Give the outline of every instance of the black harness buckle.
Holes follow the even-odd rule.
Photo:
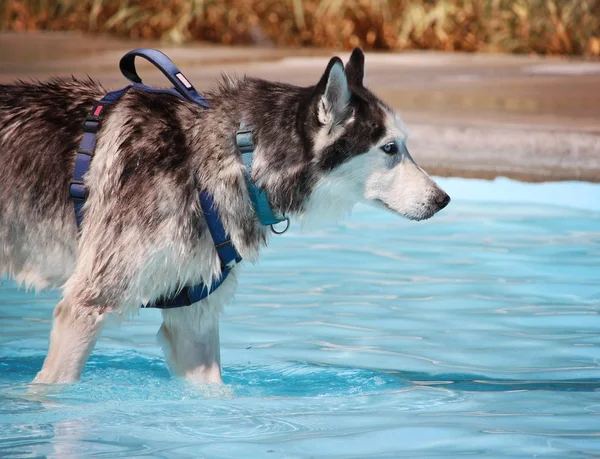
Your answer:
[[[73,179],[70,183],[69,188],[69,194],[72,199],[77,200],[85,201],[88,195],[88,192],[82,180]]]

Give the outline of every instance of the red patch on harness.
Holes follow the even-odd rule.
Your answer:
[[[98,117],[103,109],[103,107],[102,105],[98,105],[94,111],[94,116]]]

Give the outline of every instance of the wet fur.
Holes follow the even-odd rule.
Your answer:
[[[363,69],[362,52],[355,52],[345,70],[339,58],[332,59],[317,86],[305,88],[251,78],[223,79],[216,89],[204,95],[212,109],[206,110],[171,95],[131,90],[103,114],[94,159],[85,180],[89,191],[82,229],[78,235],[68,190],[85,115],[107,91],[93,80],[55,80],[0,85],[0,275],[6,273],[28,288],[63,287],[64,297],[56,312],[49,355],[38,382],[67,382],[77,379],[101,329],[103,313],[131,316],[144,304],[177,291],[181,286],[210,281],[219,273],[220,264],[197,201],[199,189],[209,191],[235,246],[245,260],[254,261],[267,239],[267,230],[259,224],[247,193],[242,160],[235,143],[235,132],[242,119],[253,126],[256,149],[252,173],[255,181],[268,192],[272,206],[279,212],[308,220],[324,214],[346,213],[362,198],[383,202],[394,198],[367,197],[365,167],[352,169],[369,158],[387,174],[403,160],[411,167],[412,159],[383,157],[378,144],[396,128],[395,137],[403,135],[400,127],[389,128],[394,112],[362,85]],[[220,381],[218,342],[218,314],[234,293],[238,266],[222,288],[206,300],[185,310],[165,311],[160,336],[171,370],[192,380]],[[429,210],[407,217],[427,218],[435,213],[440,191],[424,173],[419,185]],[[69,372],[53,371],[60,367],[61,352],[80,346],[79,368]],[[76,339],[63,340],[69,330],[80,330],[81,346]],[[357,182],[341,183],[356,176]]]

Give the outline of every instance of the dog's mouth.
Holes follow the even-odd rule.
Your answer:
[[[425,209],[417,215],[400,212],[392,208],[379,198],[375,198],[367,201],[367,203],[377,208],[387,211],[404,218],[415,221],[419,221],[426,220],[430,218],[435,215],[436,211],[430,208]]]
[[[399,213],[390,207],[383,201],[377,198],[374,199],[368,201],[368,202],[376,207],[397,214]]]

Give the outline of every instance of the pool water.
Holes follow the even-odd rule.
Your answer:
[[[169,376],[154,338],[161,318],[157,311],[141,311],[134,321],[105,331],[89,361],[80,384],[40,391],[28,385],[43,363],[56,295],[25,293],[8,281],[0,285],[0,457],[159,457],[172,458],[421,457],[600,457],[600,185],[573,183],[532,185],[500,180],[494,182],[442,179],[441,183],[454,198],[450,206],[430,221],[414,223],[362,206],[343,224],[303,233],[294,230],[274,239],[257,266],[247,265],[236,300],[223,315],[221,336],[225,387],[194,387]]]

